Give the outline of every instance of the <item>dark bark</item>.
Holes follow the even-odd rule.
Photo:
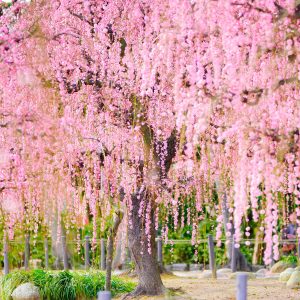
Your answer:
[[[140,174],[138,181],[139,188],[136,193],[131,195],[132,207],[129,215],[128,234],[128,245],[132,259],[135,265],[135,270],[139,280],[138,286],[132,293],[128,294],[124,299],[141,295],[162,295],[166,290],[162,282],[160,274],[162,269],[157,262],[157,252],[155,238],[155,220],[154,216],[155,208],[155,194],[158,189],[165,188],[164,183],[164,179],[166,178],[176,152],[176,143],[177,139],[175,130],[167,140],[167,154],[164,163],[164,168],[162,165],[161,158],[159,154],[162,146],[158,141],[156,145],[152,139],[154,135],[152,129],[147,124],[141,125],[141,132],[143,136],[144,144],[144,156],[145,160],[138,170]],[[148,221],[150,227],[148,237],[145,228],[145,217],[139,217],[142,200],[145,206],[151,205],[150,210],[150,222]],[[156,184],[157,189],[151,193],[151,186],[148,190],[146,183],[149,179],[153,185]],[[140,105],[138,100],[135,106]],[[144,207],[144,214],[146,211],[146,207]],[[150,253],[147,249],[150,248]]]
[[[144,295],[159,295],[164,293],[166,289],[163,285],[160,275],[160,272],[156,256],[157,252],[156,250],[155,235],[154,211],[153,206],[151,211],[150,238],[150,243],[151,253],[148,252],[148,238],[145,233],[145,224],[143,218],[140,218],[138,213],[141,201],[145,201],[147,203],[152,200],[149,194],[145,191],[132,195],[132,204],[131,217],[132,226],[128,225],[128,244],[131,254],[132,259],[135,265],[135,268],[139,281],[137,289],[125,297]]]

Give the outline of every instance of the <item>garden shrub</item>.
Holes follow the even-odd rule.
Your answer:
[[[105,273],[93,270],[87,271],[47,271],[37,269],[39,270],[25,271],[16,271],[2,277],[0,282],[1,300],[11,300],[10,296],[14,290],[16,288],[23,283],[30,282],[39,288],[40,293],[42,300],[67,300],[90,299],[95,299],[99,291],[104,290],[105,282]],[[112,295],[118,295],[132,291],[135,286],[135,284],[124,279],[113,276],[112,279]]]

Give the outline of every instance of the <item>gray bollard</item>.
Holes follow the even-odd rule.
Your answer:
[[[232,248],[231,263],[231,268],[232,272],[236,272],[237,270],[236,258],[237,256],[237,249],[235,248],[235,244],[233,239],[232,242]]]
[[[4,275],[8,275],[9,273],[9,265],[8,250],[8,242],[5,238],[4,245],[4,250],[3,248],[4,252],[3,250],[4,254],[3,252],[4,258]]]
[[[25,270],[28,270],[29,268],[30,251],[30,238],[29,234],[26,234],[25,237],[25,249],[24,266]]]
[[[90,243],[89,236],[86,236],[85,239],[85,268],[87,271],[90,267],[90,258],[89,254],[90,248]]]
[[[246,274],[238,274],[237,277],[237,288],[236,299],[239,300],[247,300],[247,281],[248,275]]]
[[[101,239],[101,263],[100,268],[101,270],[105,270],[106,268],[106,253],[105,240],[103,239]]]
[[[45,269],[49,269],[49,252],[48,239],[46,238],[44,239],[44,243],[45,259]]]
[[[62,242],[63,258],[63,260],[64,270],[68,270],[69,269],[68,260],[67,250],[66,237],[64,236],[61,237]]]
[[[208,237],[208,241],[209,255],[209,259],[210,269],[212,272],[212,278],[215,279],[217,278],[216,267],[215,257],[214,246],[213,238],[211,234],[209,234]]]
[[[109,291],[100,291],[102,292],[98,292],[98,299],[96,300],[109,300],[113,299],[111,297],[111,292]]]
[[[157,259],[160,266],[164,265],[163,264],[163,250],[162,239],[160,236],[157,240]]]

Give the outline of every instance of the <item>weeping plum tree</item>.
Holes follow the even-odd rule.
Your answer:
[[[153,0],[134,1],[124,0],[111,1],[35,0],[30,2],[13,1],[9,7],[2,5],[0,16],[0,62],[1,136],[5,168],[1,172],[2,191],[11,182],[21,185],[17,193],[9,192],[9,197],[18,205],[19,223],[30,212],[32,224],[51,220],[55,211],[66,212],[64,223],[71,227],[85,225],[88,215],[92,215],[95,239],[98,218],[102,221],[113,212],[124,211],[127,228],[129,246],[140,281],[134,294],[161,294],[164,290],[155,258],[155,230],[161,222],[163,238],[168,236],[167,215],[171,213],[175,229],[187,223],[192,226],[192,242],[197,245],[197,225],[201,220],[204,207],[208,207],[218,215],[217,239],[219,244],[222,233],[224,201],[211,201],[216,182],[222,183],[221,197],[226,192],[227,221],[224,227],[226,236],[234,239],[234,247],[238,248],[241,239],[250,237],[251,229],[247,224],[252,220],[260,222],[266,245],[264,256],[265,263],[269,264],[273,256],[278,259],[278,218],[285,215],[283,208],[289,205],[300,217],[299,200],[299,115],[299,21],[299,1],[293,0],[246,1],[180,0],[167,1]],[[2,214],[7,217],[11,212],[7,208],[8,195],[2,193]],[[186,216],[182,212],[184,195],[191,195]],[[13,152],[18,152],[19,163],[12,166]],[[120,197],[120,187],[124,192],[124,197]],[[34,162],[35,155],[40,163]]]

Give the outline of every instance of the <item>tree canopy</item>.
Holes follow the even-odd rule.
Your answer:
[[[88,213],[95,219],[109,215],[114,208],[123,208],[130,227],[132,208],[132,194],[145,190],[152,193],[151,201],[141,201],[138,215],[144,219],[145,233],[150,234],[151,210],[155,210],[157,224],[160,205],[170,208],[175,226],[180,226],[178,210],[184,195],[192,195],[190,221],[196,233],[203,207],[210,206],[219,214],[218,221],[222,222],[221,202],[212,202],[212,195],[218,186],[219,199],[226,197],[237,247],[244,233],[240,231],[242,220],[260,220],[266,243],[265,262],[270,264],[272,253],[278,259],[278,217],[286,214],[286,207],[291,207],[300,217],[299,200],[299,128],[300,124],[299,97],[300,2],[296,0],[247,0],[233,1],[195,0],[149,1],[117,0],[113,1],[35,0],[29,3],[13,0],[11,5],[0,3],[0,151],[1,159],[0,182],[2,215],[9,232],[18,223],[33,231],[40,222],[49,223],[57,211],[65,213],[68,226],[85,224]],[[230,233],[231,221],[227,226],[227,237]]]

